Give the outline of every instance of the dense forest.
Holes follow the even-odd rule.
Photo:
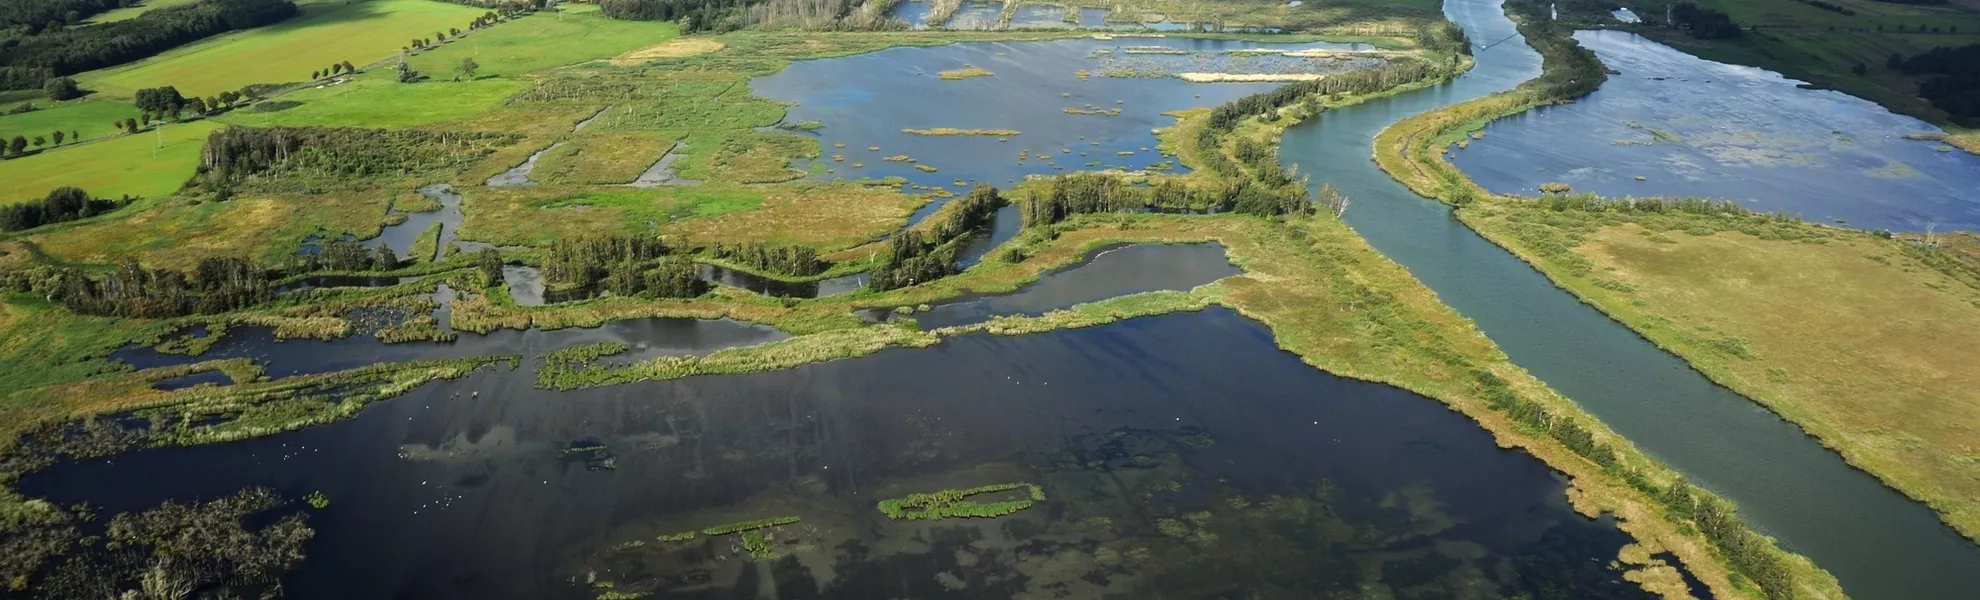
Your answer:
[[[1687,30],[1697,39],[1720,39],[1738,37],[1742,34],[1740,27],[1732,21],[1729,15],[1719,11],[1701,7],[1693,3],[1686,2],[1672,5],[1671,10],[1672,26]]]
[[[202,151],[196,180],[210,189],[223,193],[236,185],[260,177],[298,177],[331,183],[375,176],[403,177],[438,169],[464,166],[516,140],[515,135],[494,133],[311,127],[301,128],[279,127],[262,128],[231,127],[211,133]]]
[[[748,0],[600,0],[599,5],[603,13],[610,18],[626,20],[655,20],[660,21],[677,20],[681,33],[707,32],[719,33],[740,29],[745,26]]]
[[[83,20],[100,13],[130,5],[132,0],[8,0],[0,3],[0,29],[23,29],[30,33],[77,25]]]
[[[1980,126],[1980,44],[1958,47],[1940,47],[1908,58],[1893,56],[1891,65],[1907,75],[1937,75],[1921,83],[1918,95],[1928,100],[1936,107],[1947,112],[1955,122],[1968,126]]]
[[[698,266],[683,258],[669,256],[672,250],[656,237],[615,235],[554,241],[547,250],[542,266],[543,280],[555,286],[605,290],[619,296],[694,297],[706,292],[706,284],[698,279]],[[486,259],[483,272],[499,274],[499,266]]]
[[[113,210],[129,202],[129,197],[119,200],[91,198],[84,190],[75,187],[63,186],[50,191],[44,198],[0,207],[0,231],[18,231],[50,224],[86,218]]]
[[[134,19],[101,24],[56,27],[51,24],[35,30],[21,26],[0,35],[0,84],[11,90],[41,88],[44,79],[132,62],[181,45],[228,31],[250,28],[280,21],[296,14],[298,8],[288,0],[202,0],[196,3],[149,10]]]
[[[990,225],[996,211],[1004,205],[1004,199],[994,186],[979,185],[963,198],[953,200],[954,208],[944,207],[944,218],[926,235],[911,229],[894,234],[890,239],[886,260],[869,272],[869,288],[883,291],[927,282],[956,273],[956,257],[966,237]]]

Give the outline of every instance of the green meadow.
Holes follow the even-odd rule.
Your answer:
[[[150,10],[194,3],[199,0],[149,0],[140,3],[100,13],[86,20],[87,23],[105,23],[121,21],[132,19]]]
[[[84,74],[77,79],[84,87],[109,96],[128,97],[138,89],[171,85],[188,95],[206,96],[256,83],[306,82],[312,72],[345,61],[361,66],[394,56],[413,38],[430,38],[451,28],[465,28],[486,9],[426,0],[363,0],[347,3],[320,0],[301,3],[302,14],[274,25],[226,34],[176,49],[136,63]]]
[[[498,107],[507,98],[529,86],[528,82],[506,79],[485,79],[469,82],[428,82],[416,84],[400,84],[390,70],[374,70],[342,84],[298,90],[254,107],[228,112],[217,119],[228,124],[251,126],[287,125],[292,126],[327,126],[412,127],[476,116]]]
[[[480,68],[476,77],[507,76],[607,58],[667,41],[679,36],[677,25],[669,22],[618,21],[605,18],[595,5],[566,5],[562,13],[543,12],[530,15],[480,31],[438,49],[410,58],[407,62],[422,73],[441,80],[452,78],[463,58],[473,58]],[[432,0],[408,0],[430,4]]]
[[[74,148],[68,148],[0,162],[0,180],[8,183],[0,188],[0,203],[11,203],[41,197],[54,188],[69,185],[81,187],[97,197],[116,197],[126,194],[141,197],[156,197],[170,194],[192,175],[207,134],[221,126],[209,120],[165,126],[161,131],[131,135]]]
[[[35,103],[47,107],[28,113],[0,116],[0,139],[10,139],[16,135],[24,135],[31,139],[35,136],[50,136],[56,129],[68,134],[79,134],[82,140],[90,140],[116,134],[118,130],[111,124],[116,120],[138,117],[138,110],[126,103],[120,102],[83,100],[51,106],[44,100]],[[64,147],[76,141],[73,137],[64,141]]]

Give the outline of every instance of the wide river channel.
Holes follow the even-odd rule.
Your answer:
[[[1648,598],[1609,564],[1628,540],[1608,520],[1586,520],[1567,508],[1560,477],[1528,454],[1498,449],[1486,431],[1436,402],[1395,388],[1334,378],[1277,349],[1266,328],[1223,308],[1033,336],[960,336],[936,345],[753,375],[699,377],[568,392],[536,390],[533,373],[543,352],[584,342],[626,341],[639,359],[778,339],[782,334],[731,322],[639,321],[586,330],[465,335],[455,344],[379,346],[365,336],[334,342],[276,342],[263,330],[238,331],[213,352],[262,359],[274,375],[420,357],[523,353],[520,369],[488,368],[458,381],[432,383],[335,424],[232,444],[152,450],[60,465],[23,478],[20,490],[65,505],[88,501],[106,515],[263,484],[291,496],[322,490],[332,505],[313,514],[308,562],[284,581],[294,598],[593,598],[609,592],[663,598],[1353,597],[1436,598]],[[1283,158],[1355,198],[1349,223],[1478,325],[1521,364],[1702,485],[1736,500],[1750,521],[1835,573],[1855,598],[1959,598],[1980,587],[1980,548],[1957,537],[1922,506],[1888,490],[1757,405],[1717,387],[1458,224],[1443,206],[1410,195],[1368,160],[1373,134],[1399,118],[1513,86],[1538,74],[1538,55],[1513,38],[1478,53],[1478,68],[1451,84],[1328,113],[1288,132]],[[1244,51],[1258,44],[1166,39],[908,47],[800,64],[754,84],[762,96],[799,101],[793,119],[817,119],[837,177],[898,174],[926,187],[1099,166],[1144,167],[1163,160],[1150,149],[1161,110],[1208,105],[1271,86],[1183,84],[1173,78],[1078,78],[1076,69],[1311,69]],[[1108,252],[1005,298],[974,298],[915,316],[933,324],[1036,311],[1132,291],[1188,288],[1229,273],[1216,246],[1138,246]],[[1046,500],[999,519],[889,521],[874,503],[915,493],[1016,482],[1035,484]],[[1495,0],[1448,0],[1445,12],[1483,46],[1515,35]],[[752,559],[739,534],[665,542],[660,536],[775,516],[801,519],[766,531],[771,558]],[[1013,127],[1017,136],[901,136],[902,127]],[[996,75],[944,82],[933,73],[969,65]],[[118,358],[147,366],[184,360],[131,349]],[[883,159],[899,152],[941,169],[935,174]]]

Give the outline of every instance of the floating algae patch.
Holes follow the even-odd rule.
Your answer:
[[[881,500],[877,508],[891,520],[928,520],[958,518],[995,518],[1018,512],[1046,499],[1041,487],[1027,483],[1006,483],[959,490],[943,490],[929,494],[914,493],[902,498]],[[1016,491],[1026,492],[1024,496],[991,502],[981,502],[968,499],[973,496],[996,494]]]

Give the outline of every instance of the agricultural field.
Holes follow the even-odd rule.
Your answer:
[[[63,145],[121,134],[120,130],[113,126],[113,122],[138,116],[139,111],[125,102],[86,100],[52,103],[43,100],[34,102],[41,109],[26,113],[0,116],[0,139],[8,139],[15,135],[46,136],[57,130],[80,135],[66,138]]]
[[[528,82],[514,79],[494,78],[463,82],[431,82],[413,85],[399,83],[390,69],[377,69],[348,79],[342,83],[305,88],[245,109],[228,112],[215,119],[227,124],[246,126],[358,126],[392,128],[421,126],[479,116],[498,107],[510,97],[528,87]]]
[[[534,14],[474,33],[460,40],[410,58],[407,62],[420,72],[440,80],[453,78],[462,59],[471,58],[481,66],[475,77],[512,76],[562,66],[609,58],[666,42],[678,36],[678,27],[667,22],[626,21],[603,18],[595,4],[566,5],[560,12]]]
[[[99,141],[72,148],[64,148],[0,162],[0,181],[9,182],[0,188],[0,203],[10,203],[40,197],[58,186],[80,186],[96,197],[132,196],[154,198],[170,195],[192,174],[207,134],[218,128],[218,124],[207,121],[195,122],[165,126],[161,129]]]
[[[106,97],[128,98],[138,89],[172,85],[187,95],[207,96],[253,84],[307,81],[312,72],[346,60],[359,67],[397,55],[413,38],[429,38],[453,28],[467,29],[469,22],[488,11],[472,7],[428,0],[367,0],[340,3],[334,0],[304,0],[299,15],[270,26],[229,33],[175,49],[135,63],[89,73],[77,78],[81,85]]]

